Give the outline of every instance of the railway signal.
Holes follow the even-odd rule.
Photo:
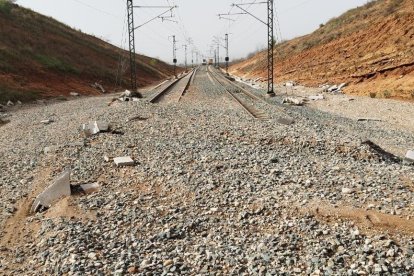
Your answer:
[[[176,36],[174,35],[172,36],[173,40],[173,58],[174,70],[174,74],[175,78],[177,78],[176,69],[177,60],[176,55],[176,49],[177,51],[176,45],[177,41],[176,40]]]
[[[229,59],[229,34],[225,34],[225,41],[226,55],[225,59],[226,65],[226,72],[228,75]]]

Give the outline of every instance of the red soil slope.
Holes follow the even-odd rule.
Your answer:
[[[73,91],[86,95],[99,94],[98,90],[90,86],[96,82],[100,83],[108,90],[125,88],[129,86],[128,75],[129,65],[127,52],[94,37],[73,29],[51,18],[39,14],[4,0],[0,0],[0,104],[11,100],[30,101],[38,98],[51,97],[68,94]],[[143,56],[137,55],[137,72],[139,86],[144,86],[172,75],[172,67],[159,60]]]
[[[333,19],[312,34],[294,39],[278,45],[275,53],[276,55],[275,76],[278,82],[293,80],[306,85],[316,86],[326,83],[338,84],[344,82],[349,84],[345,92],[351,94],[367,95],[374,93],[379,97],[390,97],[408,99],[414,99],[414,0],[380,0],[373,1],[362,7],[351,10],[339,17]],[[234,65],[231,68],[232,73],[252,77],[266,77],[266,53],[262,52],[249,59]]]

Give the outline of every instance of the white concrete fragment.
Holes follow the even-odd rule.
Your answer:
[[[131,166],[135,164],[133,159],[132,158],[128,156],[129,157],[117,157],[113,159],[115,164],[119,167],[122,166]]]
[[[290,97],[283,99],[283,103],[284,103],[300,106],[304,104],[304,100],[299,98],[295,98]]]
[[[410,161],[414,162],[414,150],[409,150],[406,154],[405,158],[409,161]]]
[[[344,83],[342,83],[338,86],[338,90],[340,90],[346,86],[348,84]]]
[[[86,184],[80,185],[80,186],[85,193],[91,193],[99,191],[100,187],[98,183],[89,183],[91,184]]]
[[[325,99],[323,95],[321,94],[320,94],[316,96],[310,96],[308,97],[310,101],[311,100],[315,101],[319,100],[323,100]]]
[[[7,103],[7,106],[14,106],[14,103],[13,102],[9,100]]]
[[[82,125],[82,129],[86,136],[91,136],[97,134],[101,132],[105,132],[109,130],[109,124],[105,122],[101,121],[94,121],[92,122],[87,123],[89,124],[84,124]]]
[[[80,95],[79,93],[75,92],[70,92],[70,96],[72,96],[76,97]]]
[[[326,90],[329,92],[333,92],[337,90],[339,90],[337,85],[334,85],[330,87]]]
[[[46,125],[54,122],[54,120],[52,119],[45,119],[47,120],[42,120],[41,123],[46,124]]]
[[[49,208],[53,202],[63,197],[71,195],[70,182],[70,176],[71,170],[68,168],[61,174],[55,179],[55,181],[40,194],[36,198],[31,208],[31,212],[36,212],[42,207]]]

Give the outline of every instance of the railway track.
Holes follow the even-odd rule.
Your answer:
[[[178,102],[180,101],[187,91],[192,83],[198,68],[196,68],[187,74],[181,77],[180,77],[172,82],[159,92],[154,95],[149,101],[152,103],[158,103],[167,99],[171,101]]]
[[[269,116],[264,112],[255,107],[255,103],[256,104],[260,102],[264,102],[264,100],[260,98],[243,88],[238,85],[233,83],[229,80],[220,74],[216,72],[211,71],[208,66],[207,71],[208,73],[216,83],[220,84],[223,88],[228,94],[233,99],[251,116],[256,119],[263,120],[270,120]],[[232,87],[230,90],[229,86]]]

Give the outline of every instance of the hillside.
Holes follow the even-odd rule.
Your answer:
[[[91,95],[100,93],[90,86],[96,82],[101,83],[108,90],[124,87],[128,87],[128,61],[126,52],[114,46],[94,37],[73,29],[55,20],[3,0],[0,0],[0,103],[10,100],[30,101],[39,98],[62,95],[66,95],[73,91],[83,94]],[[144,86],[172,74],[172,67],[156,59],[138,55],[137,68],[139,86]],[[125,66],[120,66],[122,59]],[[122,67],[124,74],[120,73]]]
[[[326,83],[340,83],[345,82],[349,84],[345,92],[351,94],[368,95],[373,92],[378,97],[389,97],[409,99],[414,99],[414,0],[379,0],[370,2],[362,7],[353,9],[323,25],[312,34],[297,38],[278,45],[276,50],[275,75],[277,82],[292,80],[307,85],[316,86]],[[261,52],[253,57],[231,67],[232,73],[251,77],[266,77],[266,52]]]

